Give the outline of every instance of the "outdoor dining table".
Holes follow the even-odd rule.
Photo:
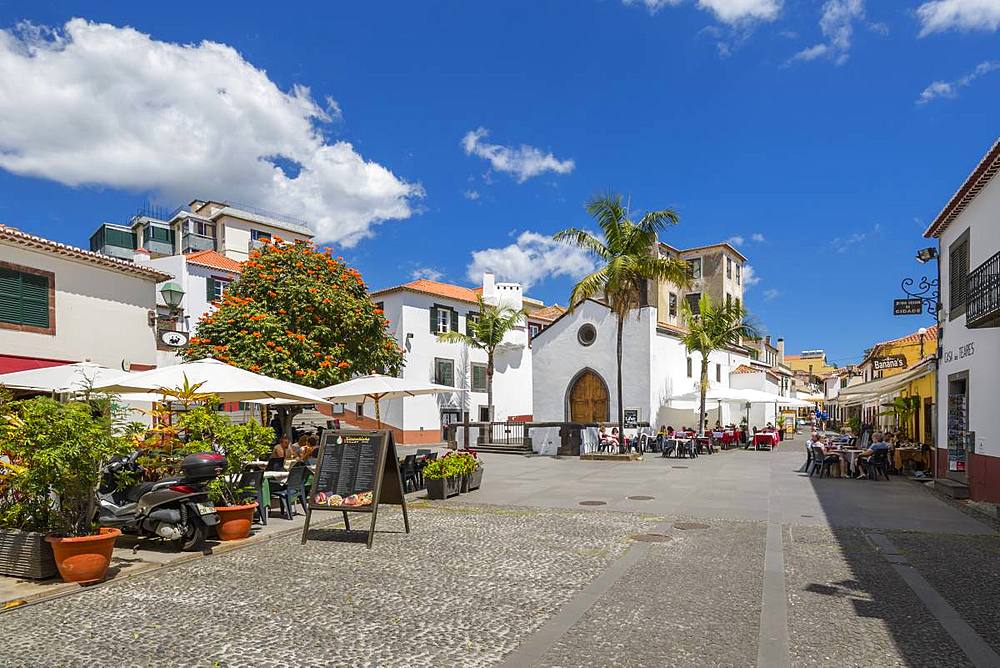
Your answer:
[[[779,435],[775,432],[759,432],[753,436],[753,444],[755,449],[760,449],[760,446],[765,445],[770,449],[777,447],[779,440]]]
[[[835,454],[839,456],[843,465],[841,467],[841,477],[849,477],[857,471],[857,458],[865,451],[860,449],[841,449],[839,450],[830,450],[830,454]]]
[[[897,470],[902,470],[906,462],[916,461],[922,464],[925,468],[929,468],[929,453],[925,453],[922,447],[916,446],[904,446],[894,448],[893,453],[893,461],[894,465]]]

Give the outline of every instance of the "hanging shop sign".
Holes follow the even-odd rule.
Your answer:
[[[873,370],[878,371],[890,369],[901,369],[907,367],[907,362],[904,355],[888,355],[890,356],[872,358]]]
[[[908,315],[922,315],[924,308],[924,300],[920,298],[907,298],[903,299],[895,299],[893,302],[893,316]]]

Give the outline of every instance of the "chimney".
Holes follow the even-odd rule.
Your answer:
[[[785,347],[783,338],[779,337],[777,340],[777,344],[776,346],[778,353],[778,359],[779,363],[784,364]]]
[[[484,273],[482,278],[483,284],[482,295],[484,302],[495,304],[497,304],[496,297],[496,288],[495,275],[492,273]]]
[[[134,251],[132,260],[134,264],[144,265],[148,266],[151,258],[151,254],[147,249],[143,248],[139,248]]]

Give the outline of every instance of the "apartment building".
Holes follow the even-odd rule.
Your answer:
[[[690,285],[685,288],[665,281],[656,282],[652,287],[646,303],[657,306],[658,323],[676,327],[682,326],[681,304],[684,300],[696,314],[701,296],[706,293],[716,303],[728,302],[742,307],[744,299],[744,280],[746,257],[728,243],[721,243],[681,250],[661,242],[659,246],[661,257],[676,257],[688,263],[691,280]]]

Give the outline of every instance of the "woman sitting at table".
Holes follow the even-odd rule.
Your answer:
[[[300,437],[299,444],[299,449],[297,457],[300,461],[307,461],[313,458],[317,445],[317,438],[312,435]]]
[[[289,440],[287,436],[282,436],[273,449],[265,470],[270,471],[279,471],[284,469],[284,462],[290,451]]]
[[[873,443],[857,457],[857,463],[858,473],[856,477],[861,478],[867,477],[868,473],[868,465],[871,458],[875,453],[884,451],[888,453],[891,449],[890,444],[885,441],[882,433],[877,432],[873,434]]]

